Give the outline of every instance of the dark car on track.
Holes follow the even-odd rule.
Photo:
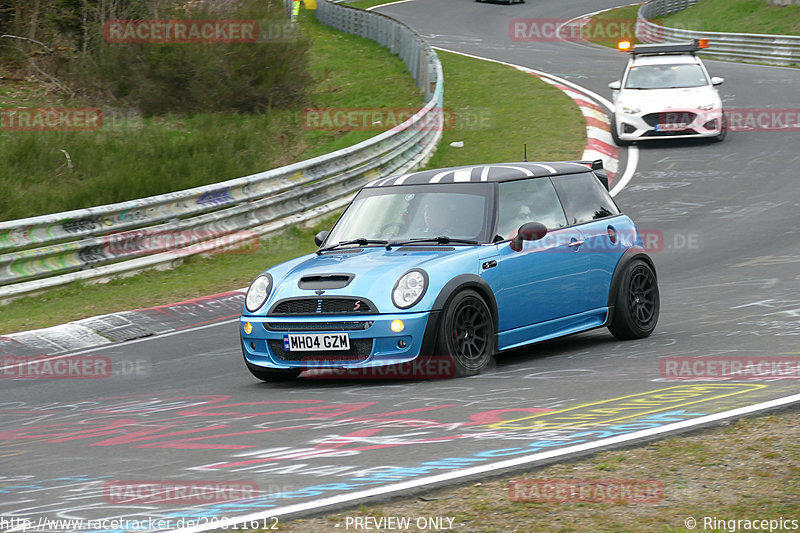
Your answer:
[[[599,162],[517,163],[490,164],[431,170],[380,179],[365,185],[332,228],[317,235],[318,251],[270,268],[257,277],[248,290],[240,324],[241,343],[246,364],[253,375],[265,381],[290,380],[309,368],[371,368],[408,363],[422,357],[438,355],[450,358],[456,375],[475,375],[487,366],[496,352],[603,326],[619,339],[644,338],[655,329],[659,312],[659,295],[655,267],[632,220],[622,213],[609,193],[607,178]]]

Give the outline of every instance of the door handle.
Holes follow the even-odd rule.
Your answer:
[[[577,241],[577,240],[569,243],[568,247],[577,247],[582,245],[586,242],[583,240]]]

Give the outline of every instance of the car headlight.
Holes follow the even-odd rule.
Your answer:
[[[631,106],[623,105],[622,108],[623,113],[628,114],[636,114],[640,112],[642,108]]]
[[[428,283],[428,277],[424,270],[418,269],[412,269],[401,276],[395,284],[392,291],[392,300],[395,306],[401,309],[409,308],[416,304],[422,297],[426,291]]]
[[[707,104],[703,105],[699,105],[698,108],[700,110],[706,111],[714,109],[716,106],[716,104],[712,102],[712,103]]]
[[[265,302],[269,295],[272,287],[272,277],[268,274],[262,274],[255,279],[250,286],[247,292],[245,303],[245,306],[248,311],[253,312],[257,311]]]

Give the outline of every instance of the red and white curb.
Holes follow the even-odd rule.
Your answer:
[[[81,350],[144,338],[182,332],[236,321],[240,315],[246,289],[232,291],[154,307],[96,316],[66,323],[61,325],[0,336],[0,356],[46,356],[70,353]]]
[[[619,162],[620,152],[613,140],[610,133],[610,120],[601,107],[588,99],[585,95],[556,81],[538,76],[545,82],[559,89],[572,99],[580,109],[586,121],[587,139],[587,144],[582,156],[582,160],[593,160],[602,159],[610,181],[614,182],[619,169]]]

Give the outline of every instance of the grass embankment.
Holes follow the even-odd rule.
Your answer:
[[[175,114],[144,118],[133,109],[104,109],[105,126],[96,131],[65,132],[61,131],[30,132],[6,130],[0,133],[0,220],[9,220],[134,199],[222,181],[263,171],[354,144],[376,133],[363,131],[316,131],[303,128],[300,108],[275,110],[267,114],[241,114],[229,113],[182,115]],[[305,106],[319,108],[386,107],[412,107],[421,105],[422,97],[402,61],[374,42],[334,30],[318,23],[309,15],[305,15],[301,23],[313,42],[309,56],[309,69],[314,79],[314,87]],[[85,107],[87,102],[56,97],[40,86],[24,81],[0,80],[0,100],[3,108],[32,107]],[[375,78],[383,80],[379,91],[375,86]]]
[[[701,0],[693,6],[669,16],[650,19],[654,23],[664,26],[695,31],[800,35],[800,6],[772,6],[764,0]],[[608,28],[611,33],[621,22],[627,27],[634,28],[640,6],[633,5],[613,9],[593,16],[590,28],[597,28],[596,38],[589,39],[594,43],[614,48],[623,36],[617,35],[620,39],[607,38],[603,28]],[[630,36],[634,42],[638,42],[634,36]]]
[[[500,480],[488,480],[457,488],[434,490],[419,497],[366,506],[317,518],[288,522],[279,529],[285,532],[321,533],[344,530],[346,517],[411,517],[411,525],[419,517],[448,517],[454,519],[451,530],[461,533],[551,532],[639,532],[742,531],[769,530],[769,525],[750,527],[730,520],[800,520],[800,427],[797,422],[800,411],[796,409],[779,414],[746,419],[688,436],[671,438],[634,448],[601,453],[588,459],[549,466]],[[545,480],[579,481],[590,480],[653,480],[663,485],[663,498],[647,503],[625,503],[513,502],[509,495],[509,481],[521,478]],[[686,522],[690,518],[696,520],[695,529],[687,529]],[[716,518],[718,522],[704,526],[704,517]],[[785,529],[774,527],[774,531],[797,530],[790,523]],[[414,525],[405,531],[419,531]]]
[[[661,19],[663,25],[701,31],[800,35],[800,5],[784,6],[769,5],[765,0],[701,0],[690,8]]]
[[[440,52],[445,78],[445,108],[455,113],[455,122],[443,135],[443,139],[428,166],[436,167],[485,162],[522,161],[522,145],[527,142],[529,160],[574,159],[580,157],[585,141],[584,123],[580,111],[563,93],[531,76],[508,67]],[[330,228],[331,218],[311,230],[298,229],[267,241],[253,254],[225,254],[203,258],[197,257],[169,272],[154,271],[101,285],[78,283],[37,296],[17,300],[1,308],[0,334],[49,326],[103,313],[158,305],[247,286],[255,275],[269,266],[314,250],[313,237],[317,230]],[[413,105],[390,90],[395,81],[387,81],[379,65],[389,60],[389,52],[370,42],[323,28],[316,28],[319,36],[314,42],[314,70],[318,83],[315,100],[319,107],[383,107],[389,104],[400,107],[420,106],[420,97]],[[314,132],[320,145],[307,151],[320,153],[377,134],[371,130],[334,139],[336,133]],[[464,148],[449,147],[451,141],[464,141]],[[406,70],[404,84],[412,83]],[[383,80],[379,87],[373,82],[376,77]]]

